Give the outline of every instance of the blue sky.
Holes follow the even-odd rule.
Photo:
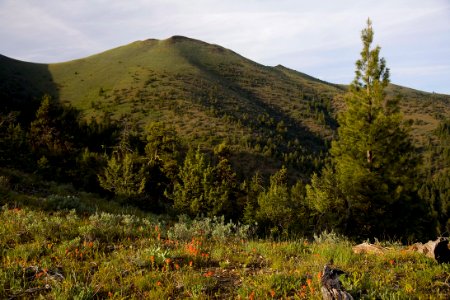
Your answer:
[[[369,16],[372,20],[375,32],[375,43],[379,44],[391,70],[391,78],[394,83],[426,91],[450,94],[450,0],[314,0],[140,0],[0,0],[0,54],[21,60],[37,62],[60,62],[84,57],[135,41],[150,38],[164,39],[174,35],[182,35],[221,45],[264,65],[282,65],[334,83],[350,83],[354,74],[354,64],[361,48],[360,32]]]

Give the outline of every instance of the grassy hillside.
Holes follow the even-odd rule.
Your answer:
[[[314,160],[324,150],[336,127],[335,114],[342,106],[342,97],[346,86],[331,84],[281,66],[269,67],[258,64],[222,47],[179,36],[175,36],[166,40],[151,40],[139,41],[82,59],[50,65],[26,63],[0,56],[0,98],[6,109],[24,110],[20,103],[28,103],[41,97],[43,93],[48,93],[64,104],[69,104],[81,110],[86,119],[101,118],[106,115],[128,122],[142,125],[157,120],[174,126],[178,134],[187,142],[201,145],[208,150],[225,140],[235,153],[234,162],[247,174],[261,168],[269,173],[285,164],[305,173],[314,168]],[[450,96],[430,94],[392,85],[389,92],[393,96],[399,94],[403,96],[402,107],[406,117],[413,120],[414,135],[418,141],[423,143],[442,117],[450,114]]]

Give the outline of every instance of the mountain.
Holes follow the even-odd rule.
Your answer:
[[[174,126],[179,136],[187,142],[210,150],[216,145],[225,141],[234,152],[233,162],[245,173],[251,173],[262,168],[269,174],[284,164],[298,171],[298,175],[307,174],[317,166],[321,151],[325,152],[337,125],[335,119],[336,113],[342,106],[346,86],[328,83],[282,66],[268,67],[249,60],[232,51],[219,46],[180,36],[175,36],[165,40],[150,39],[136,42],[85,58],[57,64],[39,64],[24,62],[0,56],[0,98],[2,110],[22,110],[24,115],[32,115],[42,95],[47,93],[63,104],[72,106],[82,111],[84,118],[102,118],[106,115],[123,122],[136,123],[143,127],[151,121],[160,121]],[[426,93],[391,84],[388,92],[391,97],[402,95],[401,106],[406,118],[412,120],[414,136],[422,145],[441,119],[450,114],[450,96]]]

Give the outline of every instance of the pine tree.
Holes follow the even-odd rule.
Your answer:
[[[272,233],[280,233],[287,234],[290,225],[292,225],[292,220],[294,216],[294,212],[289,191],[287,184],[287,170],[284,166],[277,172],[270,177],[270,185],[267,191],[259,194],[258,199],[258,208],[256,216],[259,222],[269,226]]]
[[[363,46],[361,57],[356,63],[355,77],[346,96],[346,109],[338,117],[338,139],[333,142],[330,150],[331,162],[323,171],[321,177],[314,175],[308,190],[308,197],[317,214],[318,225],[322,228],[332,227],[352,236],[405,236],[408,219],[413,217],[411,211],[421,211],[421,203],[418,202],[415,191],[415,176],[418,160],[407,129],[403,124],[397,100],[387,99],[384,89],[389,85],[389,73],[384,58],[380,58],[380,46],[371,47],[374,35],[371,22],[369,19],[361,35]]]
[[[176,210],[194,217],[198,215],[205,215],[209,217],[223,215],[230,217],[234,214],[233,209],[236,209],[232,205],[235,198],[234,191],[237,187],[236,178],[236,174],[232,171],[231,166],[223,156],[216,166],[212,166],[206,155],[202,154],[199,148],[194,152],[191,148],[186,157],[183,165],[180,169],[178,182],[175,183],[173,193],[170,195],[174,202],[174,206]]]
[[[132,151],[131,146],[134,136],[130,128],[126,128],[122,131],[120,140],[118,145],[109,158],[103,172],[97,175],[101,187],[113,193],[120,198],[126,199],[131,198],[136,198],[143,195],[145,190],[146,184],[148,180],[147,176],[148,160],[140,156],[137,150]]]
[[[179,181],[174,186],[174,190],[171,196],[174,202],[174,207],[178,212],[187,214],[193,217],[202,214],[206,214],[210,209],[208,203],[208,196],[209,188],[212,184],[213,180],[213,169],[210,164],[205,155],[201,154],[199,147],[195,152],[192,148],[189,150],[179,173]]]
[[[113,192],[116,196],[123,197],[134,197],[140,195],[144,192],[146,182],[145,171],[145,165],[139,163],[139,158],[131,152],[123,152],[115,151],[108,161],[103,173],[98,175],[100,186],[106,190]]]

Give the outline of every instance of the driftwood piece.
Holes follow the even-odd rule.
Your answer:
[[[449,238],[440,237],[434,241],[430,241],[424,244],[420,243],[413,244],[408,250],[416,251],[436,260],[439,263],[450,263],[450,250],[448,246],[449,242]]]
[[[353,252],[357,254],[367,253],[368,254],[383,254],[388,250],[378,245],[370,244],[365,242],[363,243],[352,247]]]
[[[324,300],[333,300],[337,299],[344,300],[353,300],[352,296],[342,288],[341,282],[339,280],[339,275],[344,274],[344,272],[338,269],[332,269],[327,263],[324,267],[321,280],[321,290],[322,296]]]

